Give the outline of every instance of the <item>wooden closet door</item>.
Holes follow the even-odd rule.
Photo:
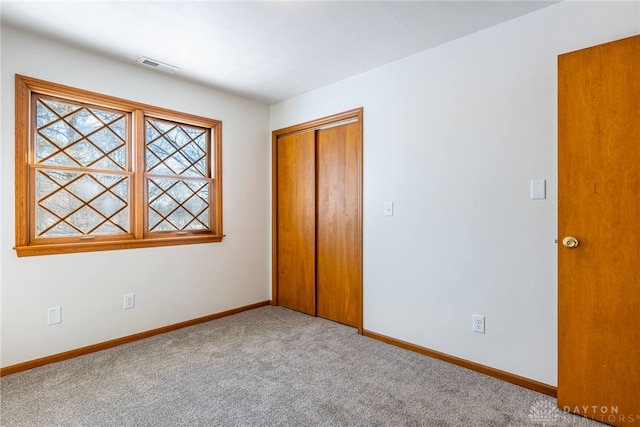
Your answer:
[[[312,315],[316,314],[315,259],[315,210],[316,202],[315,187],[315,135],[313,131],[278,137],[276,144],[277,167],[276,208],[276,260],[277,304]]]
[[[317,280],[317,315],[332,320],[352,326],[358,327],[361,316],[362,286],[361,187],[362,153],[360,130],[360,123],[352,123],[317,131],[317,255]]]

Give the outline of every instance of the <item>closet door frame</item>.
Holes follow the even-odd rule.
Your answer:
[[[280,129],[272,132],[272,292],[271,305],[278,306],[278,202],[278,183],[277,179],[278,163],[278,138],[292,134],[315,131],[354,122],[359,124],[360,130],[358,143],[362,155],[363,125],[363,107],[354,109]],[[362,211],[363,199],[362,168],[358,171],[357,212],[357,225],[360,238],[360,258],[359,262],[360,276],[360,287],[356,327],[359,334],[363,334],[363,314],[362,263]]]

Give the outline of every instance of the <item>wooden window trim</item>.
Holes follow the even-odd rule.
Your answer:
[[[19,257],[41,255],[86,252],[218,242],[223,240],[222,225],[222,164],[221,149],[222,125],[221,121],[118,98],[16,74],[15,80],[15,234],[16,243],[14,248]],[[132,160],[133,181],[131,187],[131,234],[116,236],[98,236],[90,241],[82,241],[78,238],[70,239],[62,238],[54,243],[49,239],[44,239],[40,242],[33,242],[30,233],[33,221],[32,214],[35,210],[32,204],[33,192],[29,177],[31,140],[31,96],[33,92],[44,95],[59,97],[67,100],[111,108],[130,112],[133,121],[132,144],[133,151]],[[144,181],[144,155],[140,153],[144,146],[144,116],[147,116],[207,128],[211,130],[210,153],[214,160],[208,164],[212,171],[210,178],[212,182],[211,231],[189,231],[186,236],[183,232],[145,233],[147,204],[145,200]]]

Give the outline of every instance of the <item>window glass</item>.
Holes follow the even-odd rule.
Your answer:
[[[221,121],[137,103],[22,76],[16,76],[16,250],[19,256],[197,243],[217,242],[222,240],[222,196],[220,147],[221,141]]]

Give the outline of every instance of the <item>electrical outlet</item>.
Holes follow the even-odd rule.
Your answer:
[[[485,317],[486,316],[482,315],[473,314],[472,317],[472,331],[475,332],[483,334],[485,333]]]
[[[61,323],[61,308],[62,307],[58,306],[56,307],[52,307],[48,309],[48,315],[47,317],[48,325],[52,325]]]
[[[132,294],[125,294],[124,297],[123,308],[126,309],[131,309],[135,307],[135,294],[131,293]]]

